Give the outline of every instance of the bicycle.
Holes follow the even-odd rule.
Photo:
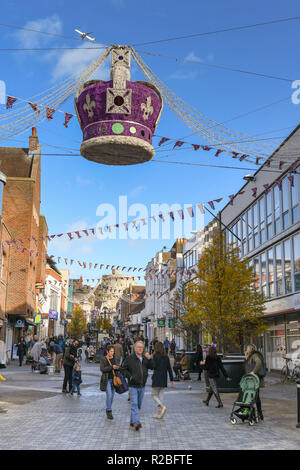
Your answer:
[[[285,366],[283,366],[283,367],[280,374],[280,379],[281,383],[285,383],[289,381],[294,382],[298,379],[300,379],[300,368],[299,364],[291,359],[292,358],[283,357],[283,358],[286,362]]]

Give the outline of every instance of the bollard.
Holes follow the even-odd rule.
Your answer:
[[[298,379],[296,380],[297,388],[297,408],[298,418],[298,422],[296,426],[296,428],[300,428],[300,380]]]

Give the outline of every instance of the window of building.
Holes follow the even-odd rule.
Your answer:
[[[291,266],[291,256],[290,243],[290,239],[284,241],[283,247],[284,245],[284,277],[285,293],[288,293],[287,294],[292,292],[292,287]]]
[[[265,237],[265,199],[263,196],[259,201],[258,206],[259,204],[259,224],[260,238],[260,242],[261,244],[265,242],[266,238]]]
[[[257,290],[260,290],[260,277],[259,262],[259,258],[257,257],[258,258],[254,258],[253,263],[255,275],[256,277],[255,286]]]
[[[245,255],[247,252],[247,229],[246,214],[243,214],[242,218],[241,216],[242,228],[242,255]]]
[[[289,182],[287,177],[286,176],[283,180],[282,185],[282,220],[283,230],[287,228],[290,224],[290,219],[289,221],[290,215],[289,216],[290,198],[290,182]]]
[[[273,235],[273,220],[272,201],[272,193],[270,190],[266,196],[266,202],[267,222],[267,239],[270,239]]]
[[[282,269],[282,253],[281,246],[280,244],[275,246],[276,274],[276,288],[277,294],[278,296],[283,295],[283,288]]]
[[[253,228],[252,211],[252,207],[247,211],[247,215],[248,233],[248,252],[252,251],[253,249]]]
[[[287,353],[299,353],[300,343],[300,330],[299,315],[300,314],[297,313],[293,314],[289,314],[287,323],[286,328],[287,326]]]
[[[267,253],[268,257],[268,285],[269,297],[274,297],[275,293],[274,286],[274,264],[273,253],[273,249],[269,249]]]
[[[264,252],[261,256],[261,281],[262,291],[265,296],[267,296],[267,280],[266,261],[266,255]]]
[[[281,193],[278,186],[277,185],[273,188],[274,202],[274,233],[277,234],[281,231],[281,223],[280,216],[281,212],[280,207],[280,195]]]
[[[294,269],[295,287],[295,291],[300,291],[300,234],[299,234],[293,237],[294,264]]]
[[[259,245],[258,230],[258,205],[256,202],[253,206],[253,240],[254,248],[255,248]]]
[[[294,184],[291,188],[292,198],[292,223],[295,223],[299,221],[299,176],[296,174],[293,175]]]

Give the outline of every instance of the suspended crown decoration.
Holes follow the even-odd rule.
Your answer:
[[[130,49],[126,46],[113,46],[111,52],[111,81],[94,80],[84,83],[78,90],[75,97],[75,107],[77,115],[83,134],[83,140],[80,151],[85,158],[92,161],[109,165],[129,165],[141,163],[148,161],[154,156],[155,152],[152,143],[152,137],[160,118],[163,104],[161,94],[157,87],[147,82],[130,82]]]

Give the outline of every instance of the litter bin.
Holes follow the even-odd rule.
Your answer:
[[[239,356],[233,355],[235,356],[226,356],[222,361],[224,367],[228,375],[232,380],[227,382],[221,371],[220,373],[220,377],[216,379],[217,386],[219,393],[238,393],[240,390],[239,384],[242,377],[245,373],[244,364],[245,360],[245,356]]]

